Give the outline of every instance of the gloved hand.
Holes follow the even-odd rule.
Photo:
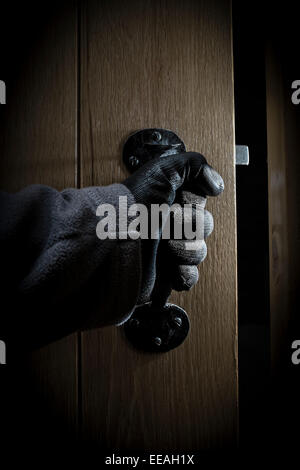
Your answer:
[[[192,249],[187,249],[185,238],[180,239],[160,240],[162,231],[164,228],[163,223],[159,228],[159,233],[157,239],[150,239],[142,240],[142,282],[138,305],[151,300],[157,272],[163,273],[162,277],[174,290],[188,290],[198,281],[197,265],[203,261],[207,253],[206,244],[204,240],[213,230],[213,219],[211,214],[204,208],[207,196],[217,196],[224,190],[224,184],[222,178],[207,162],[201,154],[194,152],[186,152],[186,153],[156,158],[144,165],[122,183],[130,190],[138,204],[142,204],[146,206],[150,215],[152,204],[167,204],[169,207],[175,203],[184,204],[192,204],[193,210],[189,214],[182,218],[182,223],[190,223],[194,228],[197,209],[202,209],[203,219],[203,239],[198,239],[188,242],[194,244]],[[181,210],[179,206],[175,211],[173,217],[175,221]],[[151,226],[151,217],[147,226]]]

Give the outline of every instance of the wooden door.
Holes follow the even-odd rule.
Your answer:
[[[75,7],[69,3],[59,8],[55,3],[47,8],[47,16],[30,1],[22,13],[27,30],[15,30],[11,36],[20,44],[14,60],[20,63],[13,66],[14,76],[7,84],[7,104],[1,108],[0,159],[1,190],[16,191],[30,184],[44,184],[60,189],[76,186],[77,160],[77,13]],[[16,446],[21,443],[42,442],[50,442],[56,436],[73,439],[77,434],[78,411],[78,342],[76,333],[28,354],[25,349],[18,350],[17,344],[7,346],[7,361],[6,370],[1,370],[5,375],[1,377],[0,392],[4,392],[0,405],[1,424],[6,440],[14,442]],[[35,32],[38,40],[34,41],[30,34],[30,30]],[[5,315],[15,313],[8,310],[10,306],[5,306]],[[6,32],[9,42],[11,38],[9,25]],[[10,20],[14,22],[14,13],[11,12]],[[18,263],[18,259],[11,259],[13,264]],[[2,412],[5,412],[7,420],[4,421]],[[17,333],[19,324],[14,325]],[[24,316],[31,313],[23,311]]]
[[[83,434],[86,438],[99,441],[107,448],[150,450],[161,449],[194,449],[225,446],[234,443],[237,429],[237,364],[235,187],[232,62],[231,13],[229,2],[205,0],[147,1],[128,1],[90,1],[82,8],[81,35],[81,185],[105,185],[123,180],[127,174],[121,160],[122,143],[131,132],[148,127],[160,127],[174,130],[184,141],[188,149],[202,152],[225,179],[226,191],[218,200],[210,200],[208,205],[215,218],[215,230],[208,242],[208,257],[200,268],[200,281],[191,292],[172,296],[174,301],[186,309],[191,319],[191,331],[187,340],[180,348],[163,355],[144,355],[129,348],[121,328],[109,328],[82,333],[82,418]]]
[[[72,429],[78,428],[82,440],[95,442],[103,449],[138,450],[195,450],[236,446],[237,436],[237,373],[236,240],[232,42],[230,1],[218,0],[128,0],[90,0],[77,6],[71,5],[66,13],[55,20],[41,45],[40,67],[29,66],[28,79],[35,86],[15,108],[20,115],[15,127],[13,117],[8,118],[2,156],[5,186],[14,189],[27,184],[39,182],[58,187],[100,185],[121,182],[127,174],[121,158],[122,144],[131,132],[148,127],[160,127],[173,130],[183,139],[188,149],[202,152],[225,179],[225,192],[217,200],[208,200],[208,208],[214,215],[215,229],[208,241],[208,257],[200,267],[200,280],[190,293],[172,294],[172,300],[188,312],[191,322],[190,336],[181,347],[163,355],[142,354],[132,349],[125,340],[122,328],[110,327],[76,334],[42,349],[29,358],[29,366],[35,377],[35,394],[43,397],[42,403],[48,402]],[[52,54],[47,53],[51,43]]]

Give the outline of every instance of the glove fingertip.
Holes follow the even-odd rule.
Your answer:
[[[203,166],[202,175],[202,180],[205,192],[208,196],[217,196],[223,192],[224,188],[224,182],[220,174],[213,168],[210,165],[206,164]]]
[[[192,266],[188,265],[179,265],[174,273],[172,285],[173,289],[177,291],[187,291],[191,289],[197,282],[199,278],[199,274],[197,266],[193,265]]]

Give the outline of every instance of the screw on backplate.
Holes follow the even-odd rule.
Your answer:
[[[155,337],[153,338],[153,342],[154,342],[156,346],[160,346],[162,343],[162,341],[160,337]]]
[[[173,324],[174,324],[179,327],[182,326],[182,319],[180,317],[176,317],[172,319]]]
[[[159,133],[161,132],[155,131],[154,131],[152,135],[153,140],[157,142],[159,142],[162,138],[161,134]]]
[[[130,319],[130,325],[133,327],[138,327],[140,324],[139,320],[135,318],[131,318],[133,319]]]
[[[139,159],[135,156],[133,155],[129,157],[129,163],[132,167],[136,167],[139,163]]]

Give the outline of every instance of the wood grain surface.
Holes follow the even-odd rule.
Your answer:
[[[38,41],[27,48],[29,52],[13,84],[8,89],[7,103],[3,110],[3,119],[1,131],[1,189],[15,191],[30,184],[37,183],[49,185],[58,189],[75,186],[76,154],[76,130],[77,108],[76,88],[77,64],[77,19],[75,7],[71,5],[64,9],[48,7],[48,22],[41,12],[37,10],[36,24],[43,28]],[[9,410],[9,423],[12,427],[12,442],[16,442],[18,435],[24,443],[33,432],[35,444],[37,438],[46,441],[62,434],[66,440],[70,433],[76,433],[77,419],[77,335],[72,335],[29,354],[20,351],[17,363],[13,366],[8,357],[8,369],[10,373]],[[19,263],[16,258],[12,263]]]
[[[223,176],[226,190],[218,200],[209,200],[207,206],[214,216],[216,228],[208,241],[208,257],[199,268],[200,280],[190,293],[172,295],[172,300],[187,310],[191,321],[191,329],[188,340],[179,348],[163,355],[142,354],[133,350],[125,340],[122,329],[113,327],[85,332],[82,337],[82,430],[84,438],[98,442],[102,449],[159,450],[221,448],[235,445],[237,436],[237,370],[236,243],[234,145],[232,40],[231,33],[231,8],[229,2],[205,0],[141,1],[89,1],[82,8],[81,35],[81,99],[80,103],[81,185],[105,185],[123,180],[127,174],[121,159],[122,145],[131,132],[148,127],[160,127],[173,130],[183,139],[188,150],[200,151]]]
[[[291,82],[285,75],[283,68],[282,58],[274,47],[269,43],[266,52],[266,93],[267,103],[266,114],[267,118],[268,158],[269,208],[269,254],[270,276],[270,315],[271,337],[271,353],[273,370],[275,374],[285,362],[290,345],[291,322],[299,317],[299,260],[300,247],[299,226],[299,207],[300,203],[299,180],[300,169],[299,160],[300,137],[299,132],[300,115],[298,107],[293,104],[291,98],[292,91]],[[277,39],[277,34],[273,32],[274,35]]]
[[[269,250],[270,294],[270,317],[271,339],[271,356],[274,373],[286,345],[289,319],[288,310],[288,275],[289,271],[288,260],[288,233],[287,228],[288,224],[287,187],[287,165],[284,100],[284,87],[281,66],[276,53],[269,43],[266,53],[266,95],[268,162],[269,206]]]

